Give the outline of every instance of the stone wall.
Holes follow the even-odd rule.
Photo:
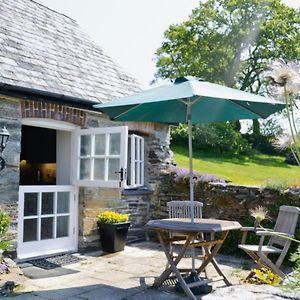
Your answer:
[[[13,244],[16,248],[17,229],[18,209],[19,172],[19,166],[21,146],[21,113],[19,101],[12,98],[0,96],[1,113],[0,114],[0,129],[5,125],[10,134],[10,137],[6,148],[3,153],[3,156],[6,162],[6,168],[0,172],[0,208],[9,214],[11,220],[9,234]]]
[[[283,205],[300,206],[300,191],[283,191],[265,188],[261,188],[248,186],[242,186],[228,185],[213,183],[208,184],[203,184],[196,186],[195,193],[195,201],[199,201],[203,202],[203,216],[207,218],[212,218],[237,221],[244,226],[253,226],[254,220],[249,214],[249,209],[259,205],[267,208],[269,216],[273,219],[271,221],[265,220],[262,225],[266,227],[273,228],[280,206]],[[170,174],[166,174],[162,180],[159,191],[155,197],[153,197],[153,201],[150,212],[150,217],[154,219],[168,217],[167,207],[166,205],[168,201],[177,200],[189,200],[189,187],[187,183],[175,183]],[[232,231],[227,239],[227,243],[222,247],[225,252],[232,253],[237,251],[237,246],[240,239],[240,232],[232,233]],[[296,238],[300,240],[300,220],[296,230]]]

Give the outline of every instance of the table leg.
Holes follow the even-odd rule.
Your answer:
[[[160,276],[160,277],[156,279],[153,285],[154,288],[157,288],[162,285],[163,282],[168,278],[172,271],[176,276],[181,286],[185,292],[188,297],[194,300],[196,300],[196,298],[192,292],[187,285],[179,271],[176,266],[179,263],[192,239],[192,236],[187,236],[187,237],[186,241],[179,254],[176,258],[177,259],[173,260],[166,246],[166,244],[163,239],[161,232],[158,231],[158,236],[162,247],[165,254],[170,265],[170,267],[163,272]]]
[[[220,268],[215,259],[214,257],[212,260],[213,261],[211,261],[214,267],[220,276],[222,276],[224,281],[227,286],[231,286],[232,285],[225,274],[223,272]]]
[[[172,272],[172,266],[175,266],[176,270],[177,263],[178,264],[184,255],[186,250],[190,243],[192,239],[192,237],[187,237],[186,241],[181,250],[178,256],[173,260],[166,246],[166,244],[164,240],[160,231],[157,231],[160,243],[165,254],[169,264],[170,264],[170,267],[166,269],[165,270],[160,276],[161,277],[157,278],[153,285],[153,287],[157,288],[158,287],[167,279]]]
[[[197,271],[199,275],[205,268],[211,262],[216,270],[220,276],[222,276],[224,281],[227,286],[230,286],[231,284],[226,276],[222,271],[214,258],[217,253],[221,247],[228,234],[228,231],[224,231],[226,232],[223,232],[219,243],[214,246],[213,247],[211,252],[211,246],[206,246],[204,247],[207,255],[207,257],[198,269]]]

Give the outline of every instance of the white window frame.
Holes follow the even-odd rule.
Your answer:
[[[94,128],[78,130],[76,135],[77,147],[77,154],[76,181],[77,186],[86,186],[109,187],[120,187],[120,180],[108,180],[108,159],[113,158],[120,158],[120,169],[123,168],[124,172],[124,179],[121,183],[121,187],[125,186],[126,179],[125,177],[127,165],[127,156],[128,130],[128,126],[118,126],[114,127],[108,127]],[[109,136],[113,133],[120,133],[121,140],[120,141],[120,155],[109,155],[108,151],[109,147]],[[93,180],[94,168],[94,158],[104,158],[105,162],[104,180]],[[106,147],[104,155],[95,155],[95,134],[105,134],[106,138]],[[87,135],[91,136],[91,151],[90,155],[84,156],[80,156],[81,135]],[[91,163],[90,170],[90,179],[80,179],[80,160],[85,158],[89,158]]]
[[[130,185],[127,185],[127,188],[134,188],[142,186],[144,186],[144,138],[138,135],[132,134],[128,137],[130,138],[131,148],[129,167],[130,167]],[[136,163],[137,165],[137,170],[135,167]],[[137,144],[137,148],[136,150],[136,146]],[[137,157],[136,155],[137,152]]]

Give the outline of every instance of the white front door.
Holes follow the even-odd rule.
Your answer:
[[[20,259],[69,251],[75,251],[77,247],[77,235],[76,224],[77,208],[78,204],[75,195],[74,187],[70,186],[20,186],[19,195],[19,213],[18,236],[18,244],[17,251],[19,260]]]

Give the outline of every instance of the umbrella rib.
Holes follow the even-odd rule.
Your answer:
[[[247,110],[248,110],[262,118],[265,119],[265,117],[260,114],[261,113],[256,112],[253,110],[249,108],[245,107],[244,106],[240,104],[235,102],[234,100],[228,99],[228,100],[237,105]]]
[[[143,104],[141,103],[137,105],[135,105],[131,108],[125,111],[114,117],[113,116],[113,120],[114,118],[115,120],[123,115],[128,113],[129,112],[133,110]]]

